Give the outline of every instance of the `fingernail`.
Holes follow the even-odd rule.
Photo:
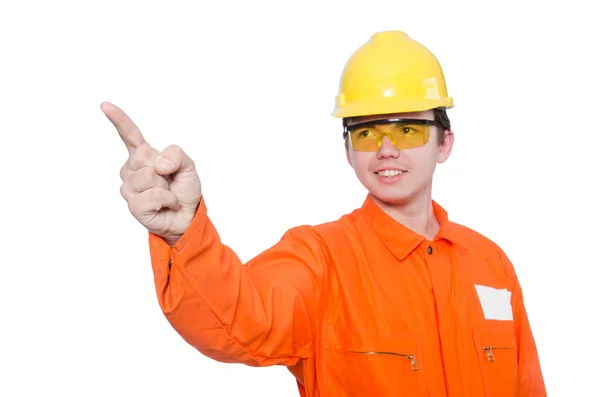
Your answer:
[[[169,161],[167,159],[160,157],[162,158],[157,159],[156,166],[160,169],[166,171],[172,168],[173,166],[173,164]]]

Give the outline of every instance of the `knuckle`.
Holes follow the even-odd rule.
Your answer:
[[[154,188],[149,189],[149,201],[153,202],[154,203],[161,200],[162,196],[162,194],[161,189],[153,187]]]
[[[147,153],[142,149],[144,148],[138,148],[140,149],[136,150],[133,156],[133,162],[136,164],[143,164],[144,160],[145,162],[147,158]]]
[[[122,181],[125,181],[127,177],[129,168],[129,164],[127,161],[121,168],[119,174]]]
[[[126,200],[128,200],[128,189],[126,185],[126,184],[123,183],[120,187],[120,193],[122,197]]]
[[[168,183],[150,167],[145,166],[132,173],[129,179],[129,182],[134,190],[137,192],[141,192],[155,187],[168,188]]]
[[[135,150],[132,156],[131,163],[131,167],[135,170],[139,169],[145,165],[151,165],[151,161],[156,154],[151,147],[144,145]]]
[[[135,196],[134,196],[127,202],[128,204],[128,208],[129,210],[134,216],[139,213],[139,205],[138,200],[135,199]]]
[[[137,170],[132,172],[129,172],[126,176],[125,183],[132,184],[134,183],[138,174]]]
[[[159,154],[158,151],[149,145],[144,145],[141,147],[140,148],[144,154],[146,160],[149,160],[154,158]]]
[[[137,186],[147,181],[147,180],[151,179],[151,175],[150,171],[148,167],[142,167],[131,174],[131,183],[136,185]]]
[[[157,211],[161,209],[162,208],[163,200],[163,190],[159,188],[153,188],[149,190],[149,205],[151,205],[153,210]]]

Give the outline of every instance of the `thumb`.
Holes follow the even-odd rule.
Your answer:
[[[181,172],[190,171],[194,170],[194,164],[190,157],[177,145],[170,145],[161,153],[157,156],[154,162],[154,169],[158,174],[163,176]]]

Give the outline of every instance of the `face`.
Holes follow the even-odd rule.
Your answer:
[[[359,180],[376,200],[392,205],[405,204],[423,197],[430,197],[433,175],[437,164],[445,162],[450,155],[454,140],[452,131],[445,131],[445,139],[438,145],[438,127],[432,125],[428,141],[425,145],[409,149],[401,150],[396,149],[388,137],[384,136],[381,145],[377,151],[370,152],[353,150],[349,141],[346,154],[348,162],[353,168]],[[407,113],[400,113],[392,115],[358,117],[349,122],[349,126],[363,122],[394,117],[419,119],[434,120],[434,112],[430,111]]]

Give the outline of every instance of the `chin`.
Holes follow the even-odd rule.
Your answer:
[[[368,181],[367,183],[363,183],[364,187],[368,190],[369,194],[379,201],[389,204],[398,205],[409,202],[414,195],[415,192],[406,184],[383,185],[375,181]]]
[[[357,175],[363,186],[368,190],[369,194],[377,200],[386,204],[399,206],[398,205],[407,204],[414,200],[421,190],[418,184],[415,184],[411,178],[389,184],[383,183],[370,175],[366,175]]]
[[[388,185],[379,183],[376,181],[373,183],[369,183],[366,187],[370,194],[377,199],[382,202],[390,205],[401,206],[412,202],[424,193],[424,189],[420,185],[416,185],[410,181],[402,181],[405,183],[399,183]]]
[[[405,192],[381,191],[384,189],[369,189],[369,193],[377,199],[382,202],[392,205],[401,205],[410,202],[413,195]]]

